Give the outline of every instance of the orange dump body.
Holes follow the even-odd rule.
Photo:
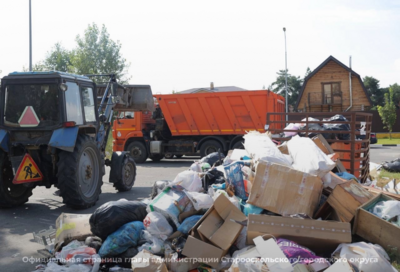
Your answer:
[[[285,106],[283,97],[267,90],[260,90],[258,91],[224,92],[214,93],[175,94],[163,95],[153,95],[157,100],[173,137],[174,136],[199,135],[243,135],[247,131],[256,130],[261,132],[265,132],[266,118],[267,112],[284,112]],[[281,126],[284,124],[273,124],[277,126]]]

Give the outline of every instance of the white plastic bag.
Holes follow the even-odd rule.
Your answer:
[[[337,249],[333,252],[332,256],[339,254],[340,258],[344,258],[358,269],[358,271],[369,272],[385,271],[389,272],[392,271],[396,272],[397,270],[388,262],[389,258],[387,254],[381,246],[363,242],[357,242],[359,243],[345,244],[340,244]]]
[[[193,204],[194,208],[197,210],[205,209],[209,209],[213,204],[213,199],[210,195],[201,193],[193,192],[186,192],[186,194],[189,198]]]
[[[182,172],[178,174],[174,180],[167,186],[171,187],[175,185],[179,185],[186,189],[187,191],[194,192],[200,192],[202,189],[202,183],[198,173],[193,171],[188,170]]]
[[[244,145],[245,149],[252,158],[256,160],[262,160],[275,163],[291,167],[291,161],[281,153],[277,147],[272,141],[270,137],[266,133],[262,134],[256,131],[252,131],[243,136],[245,140]]]
[[[200,166],[199,162],[195,162],[191,165],[190,170],[192,171],[200,173],[202,172],[201,166]]]
[[[154,254],[159,254],[159,253],[163,254],[165,249],[164,245],[164,241],[156,237],[151,235],[148,231],[142,231],[141,238],[145,239],[147,242],[138,248],[138,251],[146,250]]]
[[[285,126],[284,130],[299,130],[299,126],[295,124],[291,123],[286,127]],[[284,131],[285,138],[286,137],[293,136],[298,134],[298,132],[290,132]]]
[[[387,201],[381,201],[376,204],[373,209],[373,213],[379,217],[385,220],[389,220],[397,216],[397,220],[392,223],[396,223],[400,228],[400,201],[394,200],[389,200]]]
[[[295,136],[288,142],[288,146],[289,152],[293,160],[293,168],[300,171],[314,175],[316,175],[321,178],[331,171],[335,166],[336,164],[325,154],[318,147],[311,139],[303,137]]]
[[[149,212],[143,221],[143,223],[146,229],[151,235],[161,239],[165,240],[172,234],[173,230],[173,229],[170,225],[167,220],[161,213],[157,212]]]
[[[235,196],[231,197],[230,198],[228,194],[225,190],[221,190],[219,189],[214,192],[213,198],[214,202],[218,197],[218,196],[222,194],[226,196],[230,201],[233,204],[240,210],[241,210],[240,204],[238,198]]]

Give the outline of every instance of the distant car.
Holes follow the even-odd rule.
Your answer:
[[[370,138],[370,144],[376,144],[377,142],[376,133],[371,133]],[[365,139],[365,135],[356,135],[356,138],[359,139],[363,140]]]
[[[376,144],[377,142],[376,133],[371,133],[370,140],[370,144]]]

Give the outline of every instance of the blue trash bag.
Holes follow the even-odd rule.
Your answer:
[[[243,202],[240,202],[241,208],[242,208],[242,212],[247,216],[250,214],[261,214],[264,209],[253,205],[251,204],[245,203],[247,204],[243,204]]]
[[[121,227],[116,231],[108,236],[102,245],[98,253],[102,257],[106,257],[115,256],[125,252],[128,248],[132,247],[136,247],[140,238],[141,232],[145,228],[142,222],[138,221],[134,221],[126,224]]]
[[[227,177],[229,185],[230,184],[234,186],[235,191],[235,195],[242,199],[243,200],[247,200],[248,196],[248,195],[245,190],[242,168],[245,164],[242,162],[237,161],[230,164],[224,167]]]
[[[353,179],[358,182],[359,182],[357,178],[353,175],[349,173],[345,172],[340,172],[342,173],[336,173],[336,175],[344,179],[349,180],[353,180]]]
[[[189,232],[195,224],[199,221],[202,216],[203,215],[194,215],[185,219],[182,223],[178,228],[177,230],[182,233],[184,234],[188,234]]]

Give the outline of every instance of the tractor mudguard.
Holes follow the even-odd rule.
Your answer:
[[[76,141],[78,135],[79,127],[68,127],[66,128],[61,128],[53,131],[53,133],[49,143],[49,146],[63,150],[70,152],[73,152],[75,147]]]
[[[8,146],[9,135],[7,131],[2,129],[0,129],[0,147],[3,151],[7,152],[9,151]]]

